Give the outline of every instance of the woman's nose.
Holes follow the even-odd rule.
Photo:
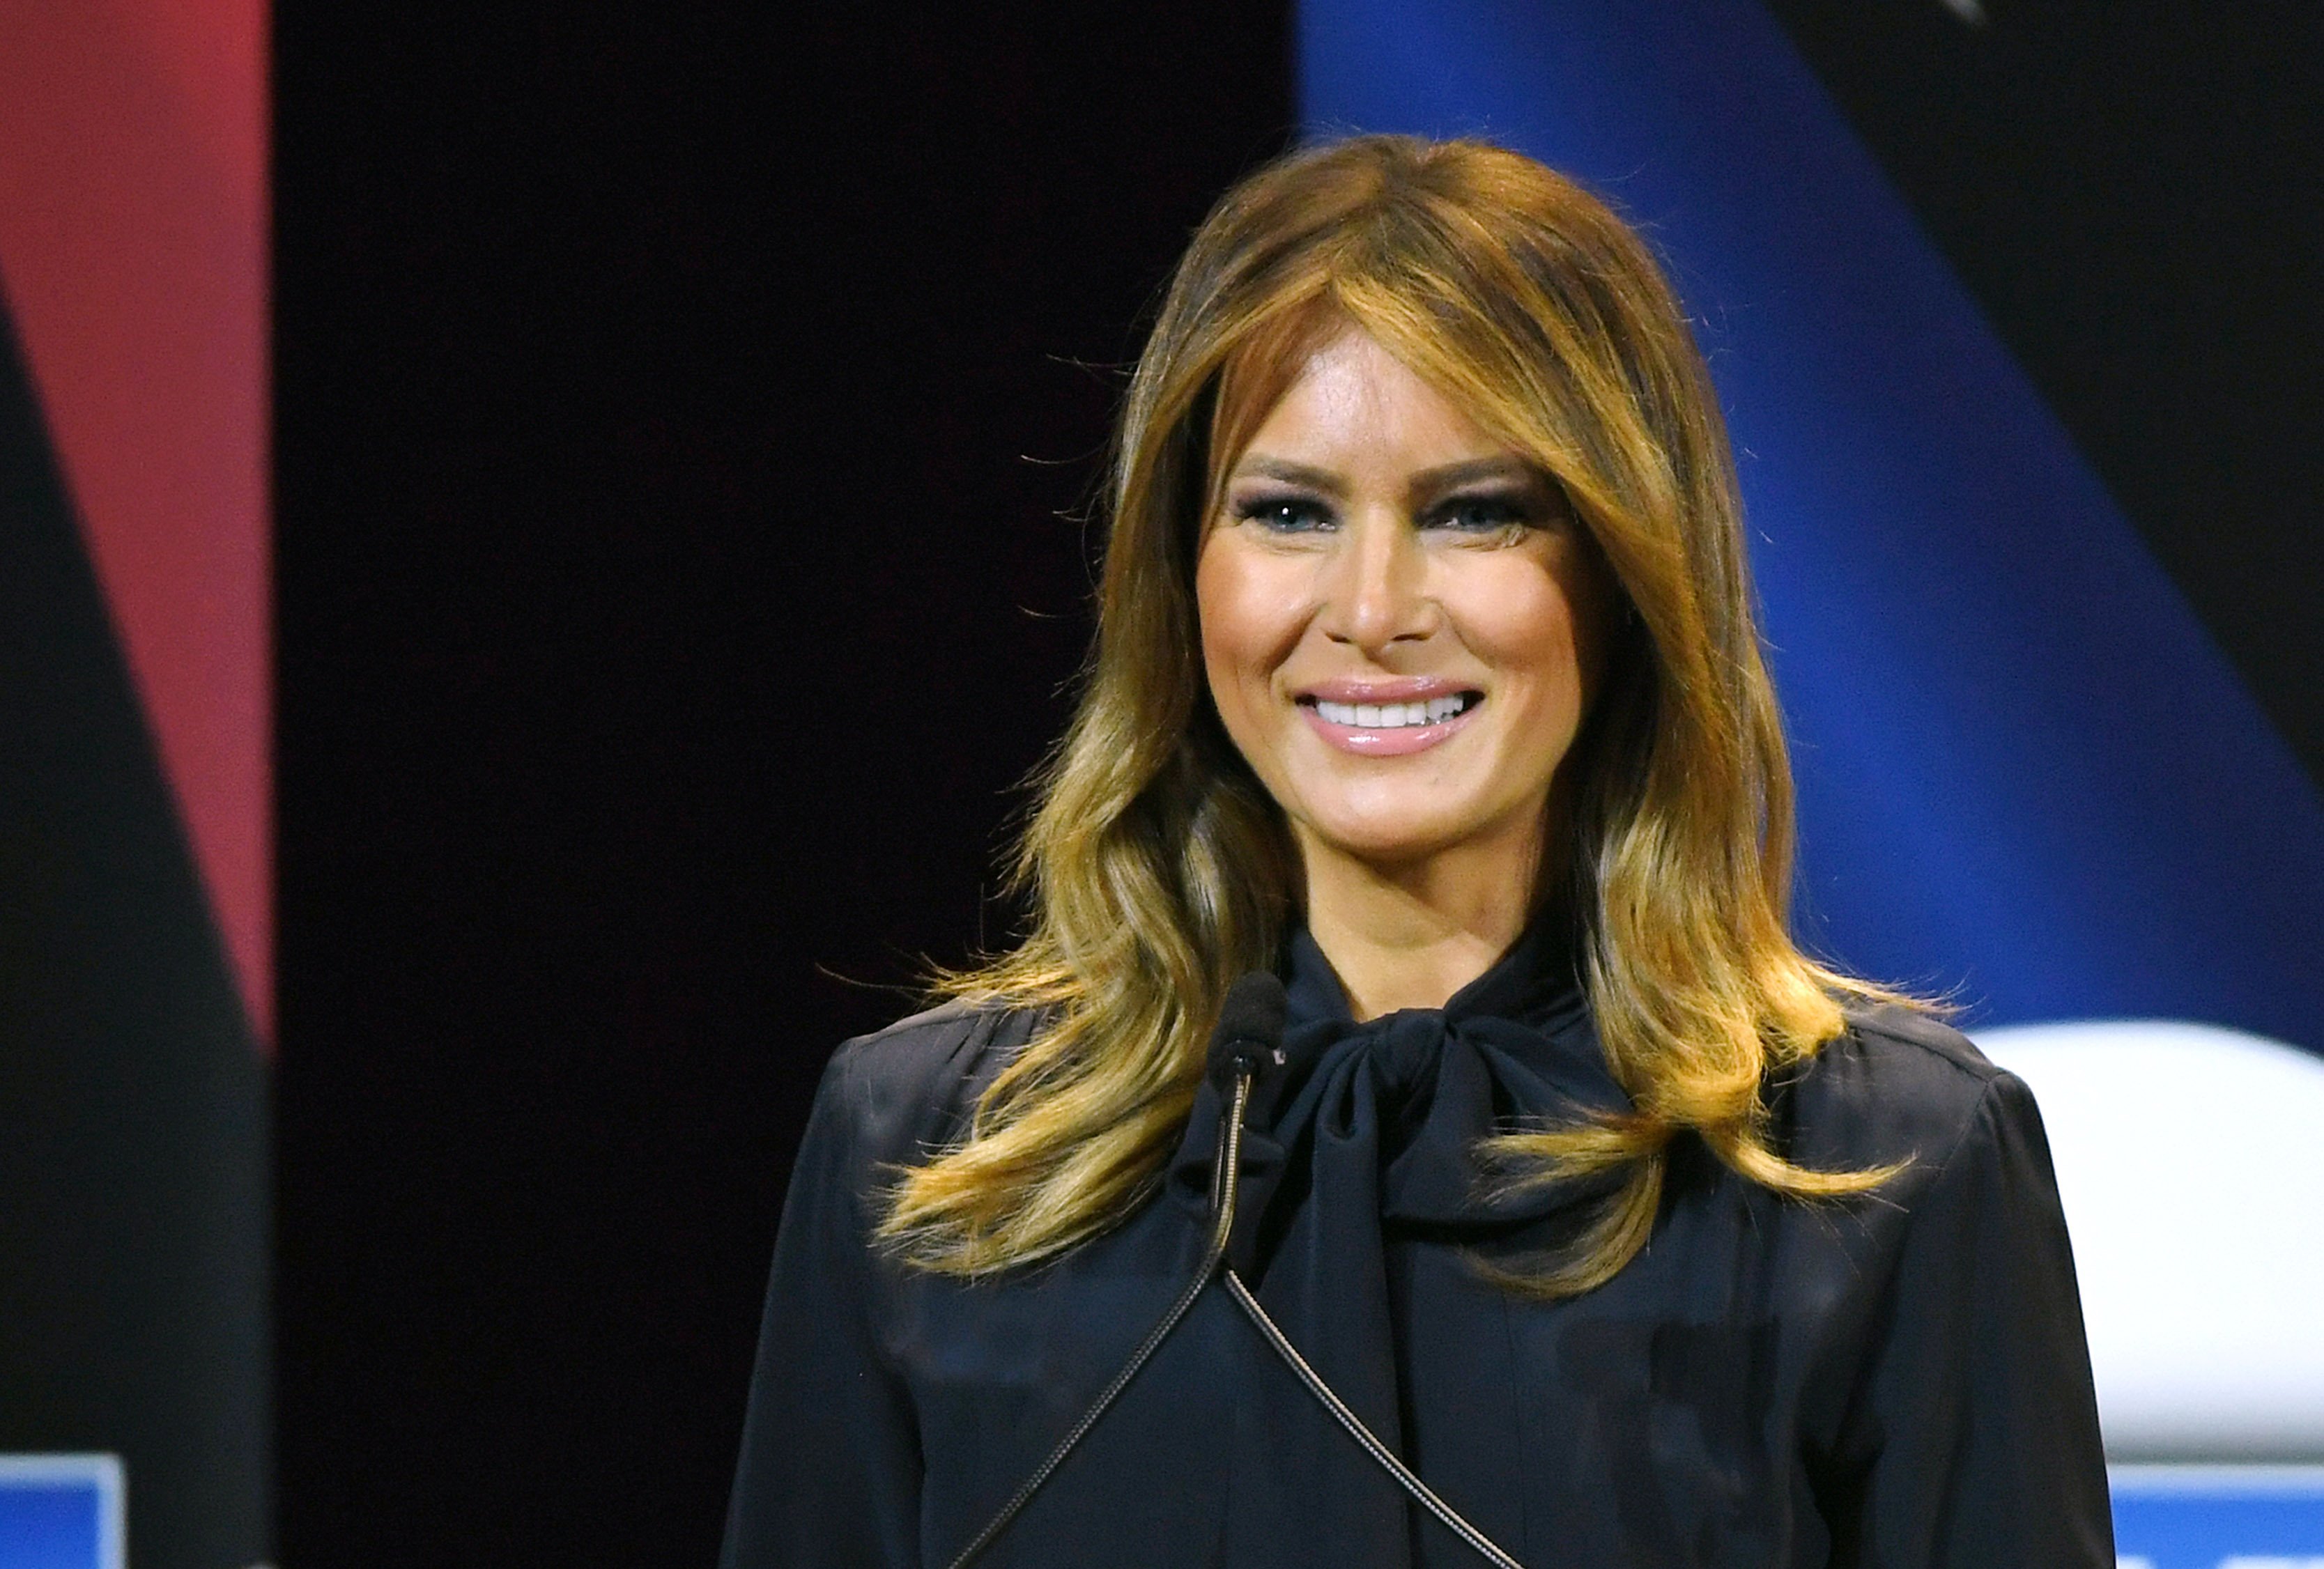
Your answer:
[[[1352,644],[1369,652],[1397,641],[1425,638],[1434,631],[1438,610],[1426,592],[1426,558],[1416,532],[1400,519],[1359,520],[1346,529],[1327,566],[1321,627],[1334,641]]]

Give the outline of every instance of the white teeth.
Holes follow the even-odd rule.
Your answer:
[[[1451,696],[1408,703],[1349,705],[1319,700],[1314,704],[1319,716],[1331,724],[1363,728],[1395,728],[1441,724],[1464,711],[1471,704],[1466,696]]]

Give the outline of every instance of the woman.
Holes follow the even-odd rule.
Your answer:
[[[1222,1094],[1204,1075],[1204,1040],[1236,977],[1271,969],[1288,984],[1287,1065],[1259,1085],[1248,1115],[1231,1263],[1293,1347],[1444,1503],[1525,1564],[2111,1564],[2104,1473],[2070,1260],[2039,1122],[2024,1088],[1900,999],[1812,963],[1785,932],[1792,803],[1778,720],[1752,615],[1733,471],[1705,370],[1648,252],[1602,205],[1537,163],[1482,144],[1367,136],[1298,154],[1247,180],[1208,218],[1177,271],[1123,413],[1093,667],[1021,854],[1036,919],[1022,946],[952,983],[953,1001],[840,1051],[819,1094],[783,1221],[728,1538],[728,1564],[950,1564],[1028,1483],[1203,1261]],[[997,1536],[983,1563],[1445,1565],[1480,1561],[1351,1439],[1222,1291],[1210,1289]]]

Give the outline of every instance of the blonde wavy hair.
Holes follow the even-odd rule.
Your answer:
[[[1807,1170],[1769,1147],[1765,1085],[1842,1030],[1840,999],[1891,997],[1803,955],[1786,929],[1794,832],[1789,765],[1753,611],[1732,459],[1703,362],[1649,249],[1601,201],[1532,159],[1480,143],[1364,135],[1294,153],[1241,181],[1211,212],[1179,264],[1131,382],[1115,446],[1095,646],[1074,720],[1046,771],[1015,869],[1034,920],[1020,946],[944,984],[969,1003],[1038,1010],[1044,1022],[980,1098],[964,1140],[899,1176],[879,1232],[904,1258],[938,1272],[979,1276],[1054,1256],[1120,1221],[1154,1189],[1189,1114],[1215,1009],[1236,976],[1274,964],[1301,897],[1296,860],[1278,811],[1225,736],[1208,699],[1197,632],[1194,558],[1230,466],[1322,336],[1352,323],[1556,483],[1599,547],[1628,604],[1601,689],[1573,755],[1562,890],[1582,941],[1583,975],[1609,1066],[1635,1106],[1628,1116],[1495,1135],[1480,1151],[1505,1183],[1521,1187],[1624,1168],[1616,1195],[1566,1250],[1502,1275],[1514,1287],[1554,1297],[1583,1292],[1612,1277],[1645,1245],[1675,1135],[1691,1129],[1727,1167],[1768,1189],[1809,1199],[1862,1192],[1890,1173]]]

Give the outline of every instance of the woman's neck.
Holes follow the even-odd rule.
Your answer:
[[[1462,845],[1409,865],[1382,868],[1301,837],[1309,933],[1342,983],[1352,1016],[1360,1021],[1402,1009],[1442,1007],[1452,995],[1481,974],[1511,946],[1527,924],[1536,883],[1540,841]]]

